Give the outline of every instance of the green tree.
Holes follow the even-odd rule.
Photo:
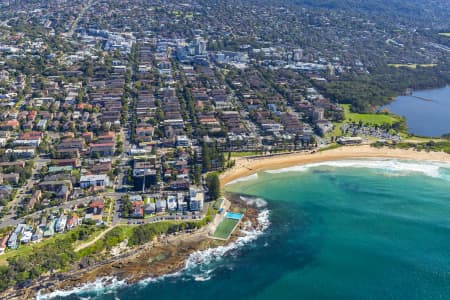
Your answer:
[[[209,173],[206,178],[206,182],[208,189],[209,196],[214,200],[215,200],[220,197],[220,182],[219,177],[217,173]]]

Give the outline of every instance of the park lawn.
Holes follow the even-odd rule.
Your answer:
[[[237,157],[254,156],[262,154],[254,151],[248,151],[246,152],[231,152],[231,157]]]
[[[345,120],[341,122],[334,123],[334,130],[327,134],[327,136],[339,136],[342,134],[340,128],[343,124],[355,122],[353,123],[359,123],[360,121],[364,124],[369,123],[369,124],[381,126],[381,125],[386,124],[392,125],[394,123],[400,121],[400,117],[391,114],[375,113],[361,114],[363,113],[354,113],[350,111],[350,104],[341,104],[340,106],[344,108]]]
[[[344,107],[345,113],[345,123],[355,122],[357,123],[361,121],[364,123],[369,123],[373,125],[380,125],[387,124],[391,125],[396,122],[401,120],[396,116],[391,114],[375,113],[364,114],[360,113],[352,113],[350,110],[350,105],[346,104],[340,106]]]
[[[224,218],[219,224],[216,229],[216,230],[213,235],[214,237],[222,239],[228,239],[239,220]]]
[[[421,67],[425,68],[430,67],[434,67],[438,65],[436,64],[388,64],[389,67],[393,67],[397,68],[401,67],[405,67],[413,69],[416,69],[417,67]]]
[[[78,247],[78,246],[91,241],[95,239],[98,236],[104,231],[108,229],[108,227],[107,227],[103,229],[99,228],[89,235],[89,238],[88,238],[84,240],[78,240],[76,241],[72,244],[74,249]]]

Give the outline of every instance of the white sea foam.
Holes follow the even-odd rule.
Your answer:
[[[35,298],[38,300],[51,299],[57,297],[66,297],[70,295],[76,294],[80,294],[88,292],[92,293],[93,292],[99,295],[110,293],[117,289],[126,285],[126,282],[122,280],[118,280],[117,278],[113,277],[103,277],[99,278],[93,282],[84,284],[78,287],[68,290],[59,290],[46,294],[41,294],[39,291]],[[84,299],[92,299],[89,297],[85,297]]]
[[[197,281],[201,282],[210,280],[212,277],[212,276],[196,275],[194,275],[194,280]]]
[[[244,196],[240,196],[240,199],[246,203],[247,205],[254,206],[258,208],[262,208],[267,206],[267,201],[261,198],[248,197]]]
[[[183,272],[181,271],[163,275],[156,277],[151,277],[144,279],[140,280],[137,284],[142,287],[144,287],[151,283],[153,283],[165,280],[171,278],[181,277],[183,274]]]
[[[277,174],[287,172],[303,172],[313,168],[321,167],[344,168],[366,168],[380,170],[386,172],[395,172],[399,174],[406,173],[421,173],[429,177],[440,178],[450,180],[450,177],[446,172],[450,171],[450,163],[434,162],[424,162],[390,159],[366,159],[362,160],[347,160],[323,162],[291,167],[275,170],[265,171],[266,173]]]
[[[185,270],[187,275],[191,275],[197,281],[201,280],[205,281],[210,279],[214,276],[212,274],[218,265],[215,263],[220,263],[228,254],[254,241],[265,232],[270,225],[269,215],[270,216],[269,210],[265,209],[259,213],[257,218],[258,224],[258,228],[253,228],[250,222],[243,223],[243,228],[241,231],[244,235],[236,239],[236,241],[227,245],[209,249],[196,251],[190,255],[186,262]]]
[[[258,174],[257,173],[247,176],[239,178],[229,182],[226,184],[224,185],[231,185],[239,182],[243,182],[253,180],[258,178]]]
[[[243,246],[255,240],[264,233],[270,225],[269,210],[265,209],[259,213],[257,218],[258,224],[258,228],[253,228],[250,222],[245,223],[241,232],[245,234],[234,242],[227,245],[209,249],[196,251],[189,256],[183,270],[173,273],[164,275],[154,278],[149,278],[139,281],[138,285],[143,287],[149,284],[172,278],[178,277],[181,279],[186,276],[196,281],[206,281],[213,278],[213,273],[217,267],[213,263],[219,263],[226,254]],[[102,277],[91,283],[85,284],[69,290],[59,290],[51,293],[45,294],[38,293],[36,297],[39,300],[44,300],[51,299],[55,297],[66,297],[74,294],[91,293],[93,292],[100,295],[113,292],[118,289],[127,285],[126,281],[120,281],[113,277]]]
[[[250,222],[243,223],[243,228],[241,231],[244,235],[240,237],[234,242],[227,245],[193,252],[186,261],[184,269],[176,273],[164,275],[156,278],[148,278],[139,282],[139,285],[144,286],[148,285],[149,283],[156,282],[169,278],[176,277],[180,277],[198,281],[206,281],[211,279],[219,263],[230,253],[250,243],[255,240],[266,231],[270,225],[269,210],[265,209],[259,213],[257,218],[258,224],[258,228],[253,228]]]

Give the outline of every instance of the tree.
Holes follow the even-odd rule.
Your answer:
[[[211,170],[211,159],[208,147],[207,147],[206,143],[203,143],[202,152],[202,157],[203,157],[202,161],[203,167],[203,171],[206,172],[210,170]]]
[[[132,204],[128,197],[127,196],[123,199],[122,210],[122,215],[124,218],[128,218],[130,216],[130,212],[132,209]]]
[[[209,196],[214,200],[215,200],[220,197],[220,184],[219,177],[217,173],[209,173],[206,178],[206,182],[208,189]]]
[[[196,164],[194,167],[194,182],[197,186],[198,185],[201,183],[201,169],[200,165]]]

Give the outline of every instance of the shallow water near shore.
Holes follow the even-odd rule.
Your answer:
[[[414,162],[391,160],[351,160],[336,162],[331,162],[268,172],[261,172],[256,176],[226,186],[227,192],[244,196],[244,200],[260,204],[265,214],[262,218],[270,217],[270,225],[263,233],[259,232],[246,242],[225,251],[199,253],[189,261],[192,265],[180,273],[157,280],[149,280],[137,285],[121,286],[116,289],[83,292],[57,299],[178,299],[446,299],[450,293],[450,164]]]

